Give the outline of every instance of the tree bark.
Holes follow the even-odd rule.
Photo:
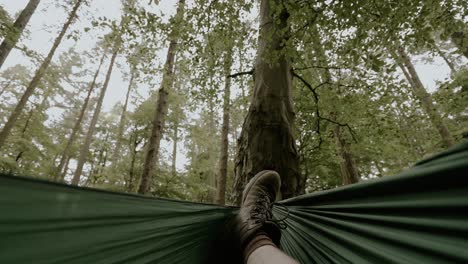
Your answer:
[[[78,161],[76,170],[73,177],[71,184],[78,185],[82,173],[83,167],[86,161],[88,154],[90,145],[91,145],[95,128],[99,117],[105,95],[110,79],[115,61],[119,51],[120,46],[119,44],[115,44],[112,56],[110,62],[108,70],[106,76],[96,107],[90,124],[88,130],[85,140],[80,151],[80,156]]]
[[[230,122],[230,94],[231,78],[226,76],[230,74],[232,62],[232,53],[228,52],[226,55],[224,68],[225,78],[225,82],[223,104],[223,120],[221,132],[221,144],[219,162],[219,168],[217,180],[217,190],[215,200],[216,204],[225,205],[226,182],[227,174],[228,151],[229,143],[228,138]]]
[[[60,161],[55,173],[55,179],[58,179],[66,162],[69,157],[69,153],[74,142],[77,134],[80,128],[92,93],[96,85],[97,78],[99,74],[102,65],[106,56],[105,52],[100,61],[98,68],[95,73],[92,81],[88,90],[88,92],[83,104],[82,108],[76,121],[72,129],[72,131],[69,137],[65,148],[62,153]],[[60,178],[63,182],[63,177]]]
[[[67,20],[58,36],[55,40],[52,47],[47,56],[39,68],[36,72],[33,78],[27,87],[25,91],[0,133],[0,148],[2,148],[7,138],[10,134],[11,130],[14,126],[19,116],[23,110],[29,98],[33,93],[36,88],[49,65],[51,61],[54,54],[62,40],[67,30],[72,23],[76,15],[77,11],[83,0],[77,0]]]
[[[168,94],[173,85],[174,66],[174,62],[179,36],[176,34],[177,30],[173,30],[165,64],[161,86],[158,93],[158,101],[155,110],[151,133],[149,138],[148,147],[146,154],[143,171],[140,184],[138,189],[138,193],[143,194],[147,193],[149,191],[152,179],[159,156],[160,143],[162,136],[166,117],[168,109]],[[176,16],[178,20],[182,19],[184,10],[185,0],[179,0]]]
[[[111,158],[112,165],[110,165],[114,168],[120,156],[120,151],[122,143],[122,138],[125,127],[126,120],[126,116],[128,104],[129,99],[135,76],[135,74],[134,70],[131,70],[131,75],[126,95],[122,111],[119,122],[118,130],[115,148]]]
[[[22,11],[16,20],[13,25],[13,32],[9,33],[5,38],[0,46],[0,68],[1,68],[7,57],[18,41],[22,33],[36,9],[41,0],[30,0],[26,6]]]
[[[420,101],[424,110],[429,117],[432,123],[439,133],[442,139],[443,143],[445,147],[449,147],[454,144],[454,140],[437,108],[434,104],[430,95],[425,89],[410,59],[402,47],[398,47],[397,51],[402,62],[406,68],[408,72],[403,71],[409,82],[414,94]]]
[[[238,148],[235,167],[235,182],[236,200],[239,205],[242,191],[248,181],[257,173],[265,169],[276,170],[281,176],[282,181],[281,192],[283,198],[289,198],[304,192],[305,182],[299,171],[299,158],[292,130],[294,115],[291,96],[292,78],[290,60],[284,53],[285,49],[284,44],[289,31],[287,20],[289,15],[282,5],[280,0],[262,0],[260,11],[260,25],[259,44],[255,66],[254,79],[254,92],[247,116],[244,122],[241,135],[238,141]],[[273,14],[273,10],[282,11]]]

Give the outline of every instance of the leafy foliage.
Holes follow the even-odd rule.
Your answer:
[[[255,0],[196,0],[188,3],[185,19],[169,18],[159,1],[122,1],[122,17],[118,20],[92,13],[92,22],[70,33],[70,42],[79,42],[86,35],[98,34],[94,49],[86,51],[65,48],[49,68],[35,93],[22,114],[0,156],[0,171],[49,178],[59,160],[80,110],[98,58],[118,40],[121,46],[120,71],[128,77],[132,71],[135,75],[134,90],[131,94],[122,137],[118,138],[120,117],[123,110],[123,101],[109,108],[101,115],[85,169],[83,185],[119,191],[135,192],[142,170],[157,94],[154,88],[160,85],[164,60],[163,54],[173,33],[181,36],[176,61],[175,84],[169,97],[169,111],[158,170],[153,178],[151,193],[157,196],[211,203],[214,187],[210,181],[218,165],[219,148],[226,59],[232,60],[232,74],[253,72],[259,24],[256,18],[258,7]],[[438,82],[430,96],[457,142],[468,137],[468,70],[459,35],[466,36],[466,6],[462,0],[438,1],[285,1],[284,6],[276,5],[273,14],[275,24],[285,6],[287,11],[289,32],[285,32],[284,51],[292,60],[293,96],[296,115],[295,131],[300,158],[301,173],[307,175],[306,193],[341,186],[343,160],[337,138],[347,147],[362,180],[390,175],[409,167],[418,160],[444,148],[437,131],[424,109],[418,97],[400,70],[395,55],[398,47],[403,47],[411,54],[425,59],[421,63],[432,64],[443,55],[445,63],[453,64],[451,76]],[[252,77],[247,73],[232,78],[231,113],[231,127],[229,135],[228,194],[232,190],[234,160],[237,139],[252,95]],[[2,70],[0,74],[0,121],[3,125],[32,77],[30,65],[18,64]],[[70,180],[97,95],[95,91],[70,155],[65,181]],[[0,5],[0,37],[6,37],[12,16]],[[122,147],[116,160],[111,159],[117,141],[121,139]],[[24,46],[35,61],[42,61],[41,56]],[[271,52],[269,60],[279,55]],[[100,75],[97,87],[102,85]]]

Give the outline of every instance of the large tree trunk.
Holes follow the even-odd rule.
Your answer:
[[[133,83],[135,77],[135,73],[134,70],[131,70],[131,75],[126,95],[125,100],[120,118],[119,123],[117,135],[116,144],[111,159],[112,165],[110,165],[114,168],[120,156],[120,151],[122,143],[122,138],[125,127],[126,121],[126,116],[129,98],[130,96]]]
[[[282,182],[281,191],[283,198],[293,197],[304,192],[305,182],[299,171],[299,158],[292,130],[294,115],[291,96],[292,82],[291,68],[289,58],[284,53],[285,49],[284,44],[289,31],[287,20],[289,15],[282,5],[282,0],[262,0],[260,11],[260,25],[259,44],[255,66],[253,98],[246,118],[244,122],[241,135],[238,141],[238,151],[236,159],[235,170],[236,177],[235,181],[236,199],[239,204],[242,191],[247,182],[257,173],[265,169],[276,170],[281,176]],[[281,11],[273,15],[273,10]],[[274,21],[274,16],[279,21]]]
[[[76,15],[77,11],[83,0],[77,0],[67,20],[58,36],[55,40],[52,47],[47,56],[39,68],[36,72],[33,78],[27,87],[25,91],[0,133],[0,148],[2,148],[7,138],[10,134],[11,130],[14,126],[18,118],[25,106],[29,98],[33,93],[49,65],[55,52],[62,40],[67,30],[72,23]]]
[[[79,183],[83,168],[87,158],[90,146],[92,142],[94,132],[100,113],[105,95],[110,79],[112,72],[115,60],[119,52],[120,44],[115,44],[113,52],[110,62],[108,70],[106,76],[96,107],[90,124],[88,130],[85,140],[80,151],[80,156],[78,161],[76,170],[71,183],[74,185],[78,185]]]
[[[31,17],[35,11],[40,1],[41,0],[30,0],[26,6],[22,11],[16,20],[13,25],[13,32],[10,32],[5,38],[0,46],[0,68],[1,68],[7,57],[18,41],[22,33],[25,28]]]
[[[100,61],[98,68],[95,73],[92,81],[88,90],[87,96],[84,101],[80,112],[78,118],[73,126],[72,131],[68,139],[65,149],[63,150],[59,164],[55,172],[55,176],[54,176],[56,180],[60,178],[63,182],[64,179],[59,177],[68,158],[70,153],[69,153],[74,142],[77,134],[80,128],[92,93],[96,85],[96,81],[100,71],[102,65],[106,56],[105,52]]]
[[[425,89],[409,57],[401,46],[397,50],[400,58],[407,70],[407,73],[402,66],[402,69],[409,82],[414,94],[419,100],[422,106],[426,113],[429,117],[432,123],[439,133],[442,139],[443,143],[445,147],[449,147],[454,144],[454,140],[447,127],[443,119],[438,110],[434,104],[430,95]]]
[[[223,120],[221,132],[221,144],[219,162],[219,170],[217,174],[217,190],[215,199],[215,203],[222,205],[226,204],[225,203],[226,183],[227,173],[228,151],[229,143],[228,139],[230,120],[230,94],[231,78],[227,77],[231,71],[232,59],[232,53],[228,52],[226,55],[224,68],[225,78],[225,82],[223,104]]]
[[[168,94],[173,85],[174,77],[173,79],[174,71],[174,62],[179,36],[174,32],[178,32],[176,30],[171,33],[171,39],[167,54],[167,58],[165,63],[162,82],[158,94],[158,101],[155,110],[151,133],[149,139],[141,181],[138,189],[138,193],[143,194],[147,193],[149,191],[154,171],[159,158],[159,153],[160,143],[162,136],[166,117],[168,109]],[[179,0],[176,16],[176,21],[180,21],[182,19],[184,10],[185,0]]]

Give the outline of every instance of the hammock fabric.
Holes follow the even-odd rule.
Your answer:
[[[468,141],[445,152],[423,161],[401,174],[321,192],[301,196],[281,202],[288,210],[280,206],[274,208],[275,215],[280,218],[289,214],[286,220],[288,227],[282,232],[282,249],[302,263],[468,263]],[[210,257],[220,253],[215,250],[226,220],[236,214],[237,208],[162,199],[76,187],[21,177],[0,175],[0,263],[97,263],[208,263]],[[225,263],[224,259],[217,259],[216,263]]]

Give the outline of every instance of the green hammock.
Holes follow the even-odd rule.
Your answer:
[[[415,167],[400,174],[326,191],[306,195],[283,201],[289,212],[281,206],[273,208],[278,219],[290,213],[286,220],[288,227],[284,230],[281,243],[284,250],[302,263],[468,263],[468,141],[445,152],[418,163]],[[221,251],[215,251],[226,220],[236,213],[237,208],[153,198],[70,186],[21,177],[0,175],[0,263],[69,263],[206,263]],[[216,263],[226,263],[221,258]]]

